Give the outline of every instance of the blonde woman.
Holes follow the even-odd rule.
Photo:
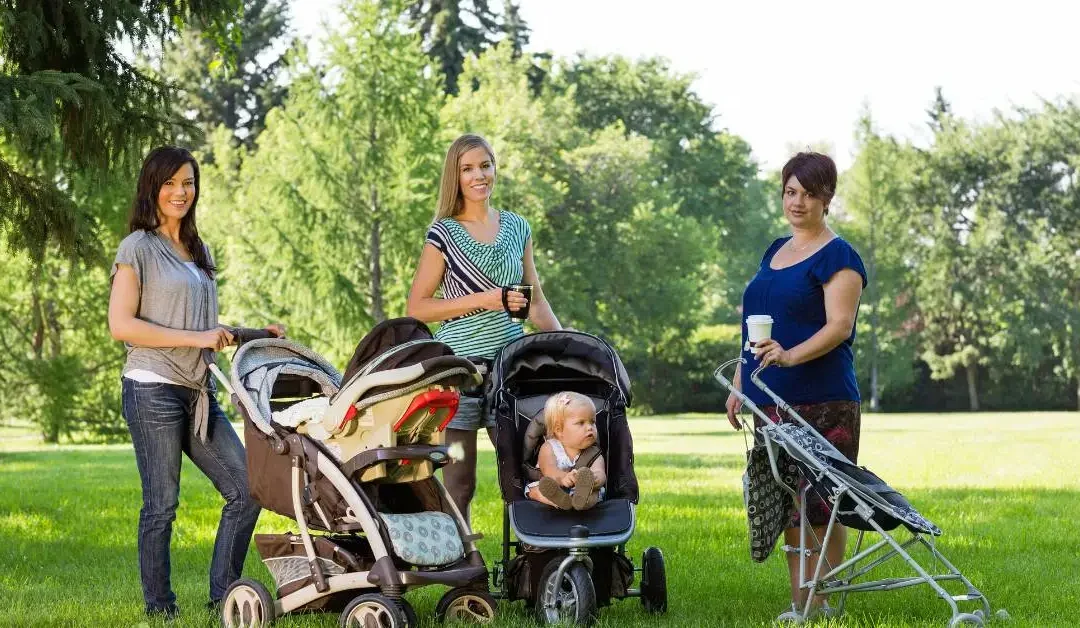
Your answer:
[[[496,182],[496,157],[490,145],[481,136],[466,134],[453,141],[445,157],[435,217],[427,234],[407,303],[407,315],[426,322],[442,322],[435,337],[450,346],[457,354],[487,366],[502,347],[523,335],[523,325],[508,316],[529,304],[529,321],[543,332],[563,329],[544,296],[534,263],[531,229],[526,219],[512,212],[492,208],[489,201]],[[457,413],[447,428],[447,442],[464,446],[465,458],[444,468],[444,482],[459,509],[468,520],[470,503],[475,492],[477,430],[483,427],[490,433],[495,421],[483,410],[480,390],[462,397]],[[504,286],[517,283],[532,285],[531,303],[521,291],[506,291],[504,307]]]

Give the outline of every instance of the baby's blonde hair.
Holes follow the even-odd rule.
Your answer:
[[[547,438],[555,438],[558,432],[562,430],[566,417],[570,414],[571,408],[579,408],[587,412],[591,415],[595,415],[596,411],[595,405],[589,397],[582,394],[570,391],[564,391],[552,395],[545,404],[544,413]]]

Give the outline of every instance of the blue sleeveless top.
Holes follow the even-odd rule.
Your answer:
[[[864,289],[867,284],[866,272],[861,258],[851,245],[838,236],[808,258],[784,269],[773,270],[770,264],[776,252],[789,240],[791,236],[775,240],[763,256],[759,269],[743,293],[742,346],[746,346],[747,331],[745,320],[748,315],[767,314],[773,318],[772,337],[788,350],[810,338],[826,324],[826,316],[823,287],[840,269],[851,268],[860,274]],[[803,404],[860,399],[855,373],[852,347],[856,334],[853,326],[851,336],[831,351],[820,357],[793,367],[770,367],[761,373],[762,381],[789,404]],[[742,367],[742,390],[758,406],[775,405],[774,401],[749,380],[750,373],[760,364],[755,356],[745,349],[741,356],[748,361]]]

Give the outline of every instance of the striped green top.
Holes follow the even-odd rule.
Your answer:
[[[512,212],[499,210],[499,227],[494,243],[488,244],[475,240],[459,222],[452,218],[444,218],[433,224],[425,239],[442,253],[445,263],[445,268],[441,287],[443,298],[452,299],[522,281],[524,251],[531,234],[531,228],[524,218]],[[522,324],[513,322],[505,311],[494,311],[479,309],[444,322],[435,334],[436,339],[447,344],[458,355],[492,359],[503,346],[524,334]]]

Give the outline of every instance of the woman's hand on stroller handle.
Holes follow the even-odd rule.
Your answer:
[[[742,424],[737,416],[738,412],[742,409],[743,403],[740,397],[733,391],[729,395],[726,401],[726,414],[729,422],[735,430],[742,430]]]
[[[275,323],[264,328],[253,328],[237,327],[229,328],[233,335],[235,344],[239,346],[251,341],[256,340],[272,338],[285,338],[285,326],[279,323]]]
[[[195,333],[194,339],[195,347],[212,351],[217,352],[232,344],[235,340],[234,333],[236,331],[231,328],[223,326],[218,326],[213,328]]]

